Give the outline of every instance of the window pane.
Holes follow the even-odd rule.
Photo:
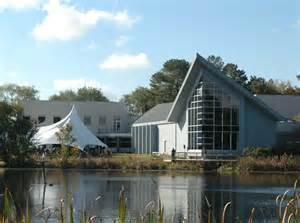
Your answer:
[[[44,116],[39,116],[38,119],[38,124],[43,123],[46,119],[46,117]]]
[[[222,133],[220,132],[216,132],[215,135],[215,149],[222,149]]]
[[[87,125],[91,125],[91,116],[84,116],[84,124]]]
[[[223,150],[229,150],[230,148],[230,132],[223,132]]]
[[[113,128],[114,132],[120,132],[121,122],[120,118],[114,118],[113,123]]]
[[[54,116],[53,119],[53,123],[56,123],[60,121],[62,119],[58,116]]]
[[[236,150],[238,146],[238,133],[232,133],[232,150]]]
[[[239,125],[238,120],[239,118],[238,117],[239,113],[238,115],[238,109],[237,108],[233,108],[232,111],[232,125]]]

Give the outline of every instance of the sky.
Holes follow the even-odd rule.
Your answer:
[[[110,100],[116,101],[139,86],[148,86],[151,75],[160,69],[165,61],[172,58],[185,59],[192,62],[197,52],[204,57],[214,54],[222,57],[225,62],[231,62],[236,64],[250,75],[257,75],[272,79],[290,80],[294,85],[298,85],[295,75],[300,74],[300,0],[251,0],[246,1],[236,0],[154,0],[150,1],[132,0],[0,0],[0,84],[13,83],[24,85],[33,85],[39,90],[41,99],[46,99],[51,95],[67,89],[76,89],[84,86],[99,87]]]

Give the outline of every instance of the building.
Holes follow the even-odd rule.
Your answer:
[[[124,103],[114,102],[73,102],[51,101],[38,101],[33,100],[31,101],[23,101],[22,104],[24,116],[29,119],[38,127],[52,124],[59,121],[69,113],[74,104],[81,119],[88,128],[102,141],[111,148],[118,151],[130,151],[131,145],[131,136],[130,132],[131,126],[135,119],[128,111],[126,106]]]
[[[288,121],[292,114],[296,114],[297,109],[295,104],[293,113],[288,109],[289,105],[284,106],[280,105],[281,99],[274,96],[258,96],[253,95],[239,84],[225,74],[216,69],[213,65],[197,54],[197,55],[188,72],[177,96],[173,103],[161,104],[156,106],[147,112],[134,123],[132,129],[132,144],[137,153],[147,153],[158,152],[161,154],[170,154],[173,148],[178,152],[188,152],[202,157],[217,156],[233,156],[241,154],[246,147],[270,147],[276,145],[279,132],[285,130],[290,129],[292,122]]]

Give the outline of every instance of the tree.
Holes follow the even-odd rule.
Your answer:
[[[77,92],[70,90],[60,91],[58,95],[56,95],[56,94],[49,97],[49,100],[56,101],[102,101],[107,102],[109,101],[107,97],[103,95],[102,90],[98,88],[90,87],[82,87],[77,90]]]
[[[224,67],[224,63],[222,58],[219,56],[210,55],[207,59],[207,61],[214,65],[218,70],[222,71],[223,67]]]
[[[108,102],[109,100],[103,94],[101,90],[102,89],[99,89],[91,87],[82,87],[84,88],[79,88],[77,92],[77,100],[80,101],[104,101]]]
[[[144,113],[154,106],[155,106],[155,97],[151,90],[147,89],[149,88],[141,87],[139,87],[136,89],[131,93],[123,96],[123,97],[120,102],[124,102],[127,106],[130,112],[130,113],[138,115],[140,115]]]
[[[237,65],[232,63],[228,63],[223,67],[222,71],[243,86],[247,86],[247,81],[248,79],[245,71],[240,69],[239,69]]]
[[[167,61],[163,65],[162,69],[154,74],[152,76],[150,80],[150,90],[154,96],[154,101],[155,99],[154,105],[161,103],[169,102],[173,102],[180,88],[189,68],[190,64],[186,60],[180,59],[172,59]]]
[[[61,127],[57,133],[55,134],[58,140],[61,145],[71,146],[76,140],[73,136],[72,134],[73,126],[71,124],[67,124],[66,126]]]
[[[23,116],[23,112],[21,107],[15,104],[10,104],[6,102],[0,102],[0,149],[2,157],[6,163],[10,166],[16,164],[19,166],[23,166],[23,165],[29,158],[30,153],[33,151],[34,146],[31,140],[35,131],[30,120],[25,119]]]
[[[268,88],[267,82],[264,78],[253,75],[254,76],[251,76],[249,81],[248,82],[248,89],[252,92],[250,93],[257,94],[269,94],[271,93]]]
[[[66,126],[61,127],[57,133],[55,134],[61,146],[61,150],[59,152],[61,159],[63,165],[67,164],[68,160],[71,155],[71,151],[70,150],[72,146],[72,144],[77,140],[73,137],[72,133],[73,127],[71,124],[67,124]]]
[[[150,87],[139,87],[131,93],[123,96],[124,97],[120,100],[126,103],[130,111],[135,114],[142,114],[156,105],[156,104],[174,101],[177,94],[180,88],[188,70],[190,65],[186,60],[180,59],[170,59],[164,63],[162,68],[157,72],[152,75],[150,81]]]
[[[75,92],[72,90],[67,90],[63,91],[60,91],[58,95],[55,94],[49,97],[49,100],[54,101],[76,101],[77,96],[76,92]]]
[[[14,84],[5,84],[0,86],[0,101],[5,101],[11,103],[17,103],[24,100],[38,100],[39,98],[38,93],[40,92],[33,86],[22,86]]]

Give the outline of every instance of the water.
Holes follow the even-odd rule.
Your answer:
[[[214,208],[214,212],[220,216],[225,203],[232,200],[232,205],[228,216],[229,222],[235,222],[237,216],[245,222],[252,208],[256,208],[255,216],[256,222],[270,222],[275,214],[275,200],[277,195],[293,187],[294,182],[298,175],[264,174],[254,174],[241,176],[233,175],[222,176],[212,173],[200,174],[175,172],[177,173],[157,172],[127,172],[84,170],[46,170],[47,186],[43,185],[42,170],[3,170],[0,174],[1,190],[5,185],[11,190],[15,200],[20,207],[25,207],[27,197],[29,202],[34,222],[41,222],[45,215],[35,215],[43,208],[51,207],[49,214],[49,222],[56,222],[56,214],[53,210],[58,209],[62,198],[66,204],[70,201],[68,194],[72,194],[74,206],[77,214],[85,208],[92,215],[99,216],[102,222],[110,222],[118,216],[118,206],[119,192],[123,184],[126,191],[128,214],[128,219],[134,219],[142,213],[148,202],[161,200],[165,210],[165,216],[169,219],[188,219],[188,222],[199,222],[199,212],[204,220],[206,216],[207,210],[204,196],[206,196]]]

